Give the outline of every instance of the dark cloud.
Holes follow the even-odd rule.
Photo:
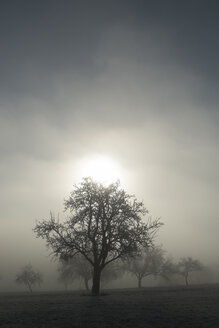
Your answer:
[[[56,82],[75,81],[82,78],[92,83],[92,79],[102,72],[105,63],[98,65],[96,59],[99,49],[109,36],[109,30],[114,29],[115,25],[120,25],[126,33],[125,40],[111,39],[111,49],[107,47],[108,55],[114,56],[122,50],[128,55],[130,51],[139,63],[150,65],[151,55],[154,60],[152,64],[161,69],[160,76],[164,67],[167,72],[169,66],[181,67],[204,79],[217,80],[218,76],[218,69],[216,63],[218,55],[218,46],[217,33],[218,27],[217,12],[218,4],[212,0],[211,4],[206,1],[185,1],[179,4],[172,1],[114,1],[63,1],[47,1],[34,2],[22,1],[17,2],[11,1],[2,3],[1,18],[1,54],[0,58],[2,65],[0,85],[1,85],[1,101],[12,101],[17,102],[19,98],[37,96],[46,100],[54,97]],[[127,40],[130,35],[131,41],[129,46]],[[134,45],[132,41],[133,37],[137,39]],[[119,40],[120,45],[112,46]],[[133,53],[137,45],[137,53]],[[213,96],[211,91],[209,97]]]

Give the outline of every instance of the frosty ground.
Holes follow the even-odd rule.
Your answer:
[[[39,328],[44,327],[77,327],[81,328],[86,327],[92,328],[93,327],[138,327],[146,328],[153,327],[178,327],[219,327],[219,285],[198,285],[200,286],[160,288],[144,288],[141,290],[132,289],[114,290],[106,290],[102,296],[95,297],[77,292],[46,292],[29,294],[25,293],[4,293],[0,294],[0,327],[35,327]]]

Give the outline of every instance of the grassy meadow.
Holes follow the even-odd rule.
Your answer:
[[[197,286],[181,287],[158,287],[137,289],[107,290],[99,297],[95,297],[77,292],[45,292],[29,294],[27,293],[4,293],[0,294],[0,327],[14,327],[18,328],[25,327],[76,327],[80,328],[87,327],[91,328],[96,327],[124,327],[128,328],[139,327],[145,328],[166,327],[192,327],[219,327],[219,285],[195,285]]]

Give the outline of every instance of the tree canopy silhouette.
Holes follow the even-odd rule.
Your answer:
[[[57,219],[50,212],[50,219],[41,221],[37,223],[34,229],[37,237],[41,237],[46,240],[48,248],[51,248],[54,254],[59,257],[72,257],[78,254],[82,254],[91,265],[93,269],[92,294],[97,296],[100,292],[100,279],[102,270],[110,263],[118,259],[123,259],[129,256],[134,256],[138,255],[142,247],[147,247],[152,244],[155,233],[161,224],[159,219],[152,220],[148,219],[146,223],[141,220],[148,212],[142,202],[138,202],[135,196],[127,194],[120,186],[119,182],[113,183],[107,186],[94,181],[90,178],[84,178],[80,184],[74,186],[74,190],[70,193],[70,197],[65,202],[65,210],[69,210],[69,217],[63,222]]]

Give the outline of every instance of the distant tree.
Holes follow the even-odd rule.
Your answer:
[[[204,270],[202,269],[204,268],[200,261],[192,259],[191,257],[186,257],[188,258],[181,258],[177,266],[178,266],[178,273],[184,277],[186,286],[188,286],[189,282],[188,281],[189,273],[196,271]]]
[[[72,267],[69,264],[67,260],[60,259],[60,261],[58,267],[58,281],[64,284],[66,291],[68,288],[68,286],[72,284],[77,278],[75,274],[76,273],[72,271]]]
[[[32,292],[33,291],[32,287],[37,284],[40,285],[42,284],[43,280],[42,274],[39,272],[35,271],[32,267],[32,265],[28,264],[30,265],[26,265],[21,271],[21,272],[16,275],[16,277],[15,282],[19,284],[23,284],[27,286],[30,292]]]
[[[60,261],[59,272],[60,272],[59,276],[59,280],[65,283],[65,285],[70,284],[75,280],[80,279],[82,279],[86,290],[89,291],[89,281],[92,277],[92,268],[91,263],[87,261],[85,257],[80,254],[76,254],[73,258],[61,258]]]
[[[170,283],[173,276],[178,273],[178,268],[177,264],[175,264],[171,258],[164,258],[163,262],[160,268],[160,272],[159,275],[166,280],[166,282]]]
[[[65,209],[70,211],[69,219],[62,223],[54,218],[51,213],[50,219],[37,223],[34,229],[37,237],[41,237],[46,240],[47,246],[51,248],[56,256],[68,256],[73,257],[78,254],[82,254],[92,266],[92,295],[99,295],[100,291],[100,280],[103,269],[112,262],[126,257],[130,255],[138,255],[141,246],[149,246],[153,240],[154,234],[161,225],[159,218],[153,221],[149,220],[146,224],[142,220],[143,216],[148,212],[144,207],[142,202],[138,202],[135,197],[127,194],[124,190],[120,188],[119,182],[113,183],[107,186],[93,181],[91,178],[85,178],[80,184],[75,186],[69,197],[65,202]]]
[[[138,288],[142,287],[142,279],[150,275],[157,276],[160,272],[163,261],[163,250],[159,247],[149,247],[142,250],[142,254],[139,256],[135,258],[129,258],[127,262],[125,264],[125,270],[129,273],[137,278],[138,282]]]
[[[93,274],[93,268],[91,264],[87,261],[85,257],[79,254],[72,258],[64,259],[60,259],[60,265],[58,269],[59,271],[59,281],[63,282],[66,287],[70,284],[75,280],[80,279],[84,282],[85,289],[88,291],[90,290],[89,286],[89,282],[92,278]],[[101,277],[101,283],[107,283],[118,278],[121,274],[120,268],[111,263],[103,269]]]
[[[121,277],[124,273],[124,271],[122,267],[120,262],[115,263],[113,262],[112,262],[103,269],[101,277],[101,283],[103,284],[107,284],[116,279],[121,278]]]

